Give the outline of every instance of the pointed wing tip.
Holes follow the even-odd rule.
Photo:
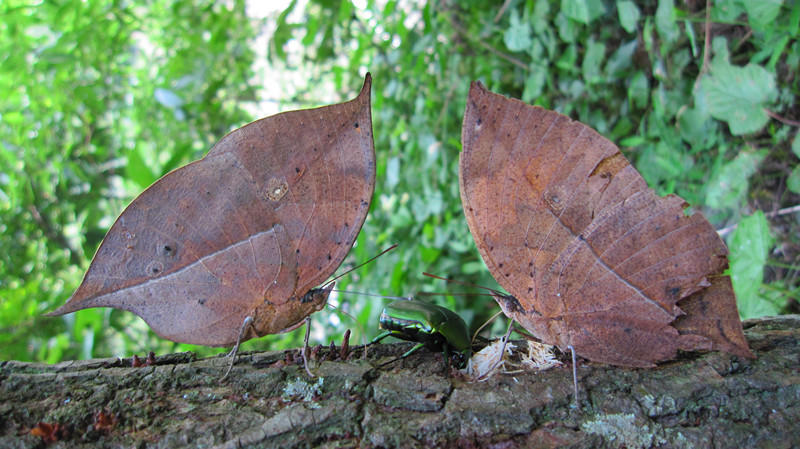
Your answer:
[[[359,97],[364,94],[366,93],[367,96],[369,96],[371,92],[372,77],[370,72],[367,72],[365,76],[364,82],[362,86],[362,88],[359,94]]]
[[[87,306],[83,300],[87,298],[83,297],[76,299],[78,292],[77,290],[66,302],[54,310],[50,312],[44,314],[43,316],[52,317],[60,316],[75,312],[84,309],[94,307],[90,305]]]
[[[464,121],[462,124],[462,144],[465,140],[465,133],[471,129],[466,126],[468,116],[470,116],[475,113],[474,110],[479,108],[479,104],[486,95],[486,94],[491,92],[486,89],[480,81],[476,80],[471,82],[467,97],[466,105],[464,113]]]
[[[67,306],[69,304],[67,303],[50,312],[43,314],[43,316],[50,317],[62,316],[63,315],[74,312],[76,310],[69,310]]]
[[[479,80],[476,80],[471,82],[469,91],[468,96],[471,97],[485,93],[487,90]]]

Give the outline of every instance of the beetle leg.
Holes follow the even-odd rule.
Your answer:
[[[405,358],[423,347],[424,345],[424,343],[419,343],[413,347],[408,351],[402,355],[399,359]]]
[[[370,343],[370,345],[378,342],[391,335],[392,333],[391,331],[387,331],[375,337]]]
[[[419,343],[413,347],[408,351],[402,355],[389,361],[382,364],[378,365],[378,368],[381,368],[385,366],[405,358],[418,350],[424,346],[424,343]]]
[[[445,343],[443,346],[444,359],[446,371],[446,375],[449,379],[450,375],[450,367],[451,363],[450,358],[449,344]]]

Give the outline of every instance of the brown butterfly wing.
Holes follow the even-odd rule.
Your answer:
[[[247,338],[290,329],[310,313],[323,307],[327,293],[307,293],[330,276],[341,264],[353,244],[366,217],[374,190],[375,164],[370,105],[371,78],[368,74],[358,98],[342,104],[284,113],[253,122],[228,134],[202,159],[167,174],[137,197],[112,226],[97,252],[80,287],[64,305],[49,315],[59,315],[91,307],[112,307],[131,311],[142,317],[158,335],[173,341],[227,347],[236,341],[245,316],[255,316],[254,331]]]
[[[652,366],[654,362],[673,357],[678,349],[724,349],[744,356],[750,355],[739,320],[728,319],[737,312],[734,294],[714,296],[714,309],[725,311],[726,319],[696,315],[681,328],[673,322],[684,313],[678,306],[678,301],[701,291],[711,283],[729,283],[729,277],[721,275],[727,266],[727,249],[702,214],[684,215],[685,202],[677,196],[658,197],[612,143],[587,126],[559,114],[489,92],[478,83],[473,83],[468,97],[462,132],[463,151],[460,160],[461,196],[470,230],[483,258],[495,279],[512,295],[495,297],[506,313],[546,343],[575,348],[577,354],[592,360],[624,366]],[[723,332],[709,325],[712,321],[727,326]]]

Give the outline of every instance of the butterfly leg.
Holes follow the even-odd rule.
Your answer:
[[[305,317],[306,330],[302,352],[303,362],[304,360],[304,366],[306,371],[311,378],[318,377],[312,373],[308,365],[308,358],[309,346],[308,344],[310,336],[310,329],[311,321],[310,317]]]
[[[568,348],[570,349],[572,357],[573,376],[574,390],[574,408],[580,409],[578,393],[577,367],[576,355],[574,347],[570,345]]]
[[[244,320],[241,328],[240,333],[235,345],[231,351],[231,352],[226,356],[230,358],[230,362],[225,374],[220,380],[220,382],[224,381],[228,376],[234,364],[238,349],[241,342],[248,330],[249,326],[251,326],[254,320],[252,316],[247,316]]]

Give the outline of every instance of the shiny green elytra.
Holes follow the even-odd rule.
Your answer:
[[[449,353],[452,348],[458,355],[458,366],[463,367],[471,357],[471,341],[466,323],[459,315],[448,309],[437,305],[411,299],[394,301],[385,307],[380,317],[380,328],[386,331],[374,339],[373,343],[379,341],[388,336],[392,336],[407,341],[419,343],[400,357],[404,358],[424,346],[434,350],[442,350],[445,355],[445,360],[449,360]]]

